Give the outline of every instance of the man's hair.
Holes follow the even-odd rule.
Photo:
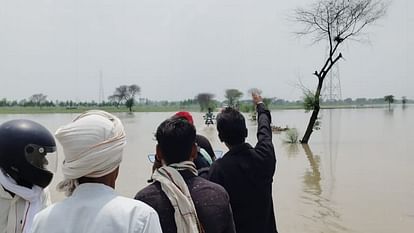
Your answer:
[[[156,132],[156,139],[158,143],[159,149],[162,151],[164,160],[167,164],[176,163],[189,160],[191,153],[192,148],[195,142],[196,132],[195,127],[186,120],[177,117],[173,117],[166,120],[159,125]]]
[[[231,146],[240,144],[245,142],[245,138],[247,137],[247,130],[244,116],[238,111],[230,107],[226,107],[222,112],[217,115],[217,128],[219,135],[220,140],[226,143]]]

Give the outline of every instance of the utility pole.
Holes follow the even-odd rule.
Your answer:
[[[99,89],[98,100],[98,104],[102,104],[105,98],[104,95],[103,77],[103,73],[102,70],[100,70],[99,75]]]

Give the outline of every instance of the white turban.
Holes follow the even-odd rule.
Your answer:
[[[119,165],[122,159],[123,148],[125,147],[126,139],[124,128],[119,118],[107,112],[98,110],[92,110],[84,113],[75,118],[72,122],[67,125],[61,127],[56,131],[55,136],[62,146],[65,158],[62,169],[65,180],[58,184],[58,189],[66,192],[70,195],[74,189],[76,184],[76,179],[83,177],[88,177],[95,178],[104,176],[114,171]]]

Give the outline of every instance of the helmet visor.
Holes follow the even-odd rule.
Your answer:
[[[26,146],[25,151],[25,156],[28,163],[37,168],[53,172],[56,172],[57,168],[57,160],[58,160],[56,147],[54,146],[50,147],[46,146],[41,146],[33,144],[30,144]]]

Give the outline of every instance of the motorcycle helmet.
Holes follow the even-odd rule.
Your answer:
[[[50,170],[50,161],[54,160],[57,163],[56,144],[53,136],[46,128],[33,121],[20,119],[8,121],[0,125],[0,166],[1,170],[14,179],[17,184],[31,188],[34,184],[43,188],[51,182],[53,174]],[[52,158],[48,160],[51,155]]]

